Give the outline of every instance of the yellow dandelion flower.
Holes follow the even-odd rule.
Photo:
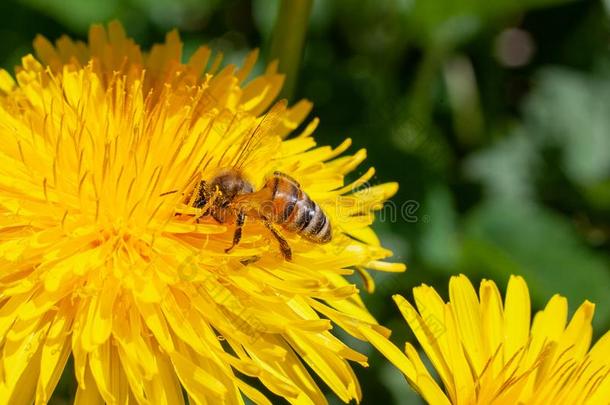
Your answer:
[[[394,183],[361,188],[373,175],[372,168],[352,184],[344,184],[344,176],[365,159],[365,151],[338,158],[350,145],[349,139],[337,148],[317,147],[311,135],[317,124],[317,118],[290,137],[309,113],[312,105],[304,100],[287,109],[284,103],[272,104],[283,82],[273,63],[259,78],[246,79],[256,60],[256,52],[249,54],[242,69],[230,66],[220,69],[220,59],[203,46],[182,64],[181,42],[175,32],[144,54],[117,22],[107,27],[93,26],[87,44],[62,37],[54,45],[40,36],[34,43],[37,56],[25,56],[14,81],[6,71],[0,72],[0,349],[0,404],[47,403],[68,360],[72,355],[77,382],[76,403],[184,403],[183,390],[193,403],[243,403],[243,395],[258,403],[269,403],[264,394],[247,382],[253,377],[271,392],[297,404],[327,402],[310,373],[315,373],[343,400],[360,399],[361,393],[350,362],[366,365],[367,358],[344,344],[330,332],[335,324],[353,336],[383,346],[389,333],[366,311],[355,286],[344,277],[358,270],[368,281],[366,270],[402,271],[405,266],[381,261],[392,253],[382,247],[370,227],[374,213],[397,188]],[[257,191],[274,170],[298,179],[303,190],[322,207],[332,224],[332,242],[320,245],[278,227],[292,250],[292,261],[281,256],[275,238],[259,219],[246,222],[241,243],[227,254],[235,229],[228,221],[217,221],[185,202],[195,186],[238,158],[243,149],[249,152],[241,171]],[[274,125],[263,124],[270,106],[275,113]],[[264,132],[253,147],[246,148],[247,140]]]
[[[431,404],[586,404],[597,405],[610,403],[610,331],[591,346],[594,305],[587,300],[579,307],[568,323],[568,304],[564,297],[555,294],[545,307],[530,320],[530,300],[527,285],[523,278],[516,276],[510,277],[504,304],[495,282],[487,280],[481,282],[478,295],[468,279],[461,275],[452,278],[449,285],[450,300],[446,304],[433,288],[423,285],[413,290],[415,307],[401,296],[394,296],[395,301],[438,375],[441,385],[434,379],[411,344],[407,343],[404,354],[395,348],[386,349],[385,354],[405,375],[410,384]]]

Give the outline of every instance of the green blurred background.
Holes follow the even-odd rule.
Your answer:
[[[38,32],[54,40],[64,33],[84,39],[90,23],[120,19],[129,33],[146,48],[161,39],[170,28],[179,28],[188,54],[203,42],[226,53],[225,63],[240,62],[250,48],[260,47],[266,60],[280,55],[283,69],[290,73],[287,97],[312,99],[321,122],[316,138],[320,143],[337,145],[344,137],[353,137],[355,146],[369,149],[369,163],[378,169],[373,184],[394,180],[402,187],[393,202],[406,214],[393,221],[387,216],[375,225],[385,244],[394,250],[396,259],[410,265],[407,274],[374,273],[377,293],[364,297],[372,313],[394,330],[393,339],[401,346],[406,339],[414,340],[390,299],[395,292],[410,296],[410,288],[423,282],[436,287],[445,297],[449,275],[465,273],[476,283],[482,278],[494,279],[503,291],[510,273],[526,277],[536,310],[557,292],[568,297],[573,309],[585,299],[596,302],[595,336],[608,329],[610,318],[610,105],[609,1],[519,0],[448,0],[330,1],[208,0],[13,0],[0,3],[0,56],[3,67],[12,70],[23,55],[31,51],[31,41]],[[369,369],[355,366],[363,387],[364,403],[421,404],[401,376],[366,345],[354,340],[353,345],[372,357]],[[70,403],[74,387],[71,376],[65,376],[54,399],[55,403]],[[339,401],[329,393],[331,404]]]

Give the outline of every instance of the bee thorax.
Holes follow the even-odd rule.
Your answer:
[[[220,193],[222,198],[230,202],[238,195],[249,193],[252,193],[253,189],[252,185],[240,175],[236,172],[231,171],[227,171],[215,177],[210,184],[211,190],[218,190]]]

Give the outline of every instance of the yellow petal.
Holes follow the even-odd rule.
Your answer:
[[[220,402],[226,394],[227,388],[220,383],[216,378],[190,361],[187,357],[176,351],[170,354],[171,361],[175,369],[177,375],[185,389],[193,398],[202,403],[207,402],[206,397],[214,398]]]
[[[170,353],[174,351],[174,344],[167,323],[163,314],[158,306],[152,304],[141,302],[136,300],[137,306],[143,319],[148,327],[153,333],[160,344],[166,352]]]
[[[412,381],[415,381],[417,376],[415,368],[412,363],[401,351],[372,329],[363,328],[362,331],[363,335],[368,339],[370,343],[394,364],[398,367],[400,371],[404,374],[406,378]]]
[[[507,359],[511,358],[515,353],[526,345],[530,331],[530,300],[527,286],[523,278],[518,276],[511,276],[508,284],[505,301],[504,310],[504,328],[506,335],[504,349],[504,357]]]
[[[88,367],[84,376],[83,384],[78,385],[76,394],[74,402],[75,405],[97,405],[95,404],[104,405],[104,400],[101,396],[97,388],[91,372]]]
[[[48,402],[54,389],[57,384],[62,373],[70,353],[71,345],[70,347],[69,330],[72,325],[72,320],[69,314],[69,306],[65,302],[62,307],[55,316],[45,340],[42,350],[40,364],[41,364],[36,391],[36,401],[42,403]]]
[[[105,281],[103,286],[99,295],[94,295],[88,305],[87,317],[83,326],[82,336],[81,334],[83,349],[90,351],[107,340],[111,334],[113,319],[115,315],[114,308],[115,301],[119,292],[119,286],[118,282],[114,277],[110,277]]]
[[[416,381],[414,383],[422,397],[430,404],[448,405],[451,403],[447,397],[426,369],[417,352],[411,344],[407,343],[405,347],[405,352],[407,356],[413,363],[417,371]]]
[[[503,312],[503,307],[501,295],[495,283],[491,281],[485,280],[481,282],[479,294],[480,298],[480,303],[481,323],[485,328],[481,331],[483,335],[483,340],[484,358],[487,359],[494,355],[499,347],[503,344],[504,335]]]

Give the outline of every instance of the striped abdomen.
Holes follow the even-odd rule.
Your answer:
[[[306,239],[312,242],[321,244],[329,242],[332,238],[332,228],[329,220],[318,204],[314,201],[302,190],[297,182],[286,174],[279,172],[274,172],[273,176],[266,181],[265,188],[271,189],[272,217],[272,221],[289,231],[294,232]]]

